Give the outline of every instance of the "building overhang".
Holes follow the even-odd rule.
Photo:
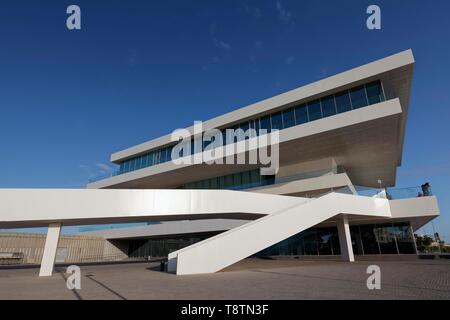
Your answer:
[[[384,185],[391,186],[395,184],[396,169],[401,158],[402,142],[397,138],[402,135],[404,114],[404,108],[400,99],[396,98],[348,112],[339,114],[279,131],[279,143],[280,166],[326,158],[333,157],[338,165],[343,166],[354,185],[372,186],[376,187],[378,179],[382,179]],[[165,188],[175,188],[185,183],[257,168],[254,164],[229,165],[221,164],[176,164],[172,162],[168,162],[149,167],[90,183],[87,187],[92,189],[103,188],[132,189]]]
[[[406,117],[409,100],[409,95],[412,81],[412,77],[414,58],[410,49],[344,72],[301,87],[262,101],[247,106],[203,122],[203,130],[215,129],[219,129],[232,126],[247,119],[257,117],[320,97],[335,93],[349,88],[375,80],[381,80],[383,84],[386,96],[389,98],[398,97],[404,109],[405,116],[402,120],[402,126],[401,135],[397,137],[402,145],[403,141],[403,133],[406,122]],[[112,154],[110,159],[114,163],[119,163],[128,159],[145,153],[150,151],[173,143],[171,139],[171,134],[166,135]],[[194,126],[185,128],[194,135]],[[401,153],[399,160],[401,160]]]
[[[190,235],[218,233],[229,230],[249,222],[249,220],[233,219],[206,219],[204,220],[193,220],[169,221],[160,223],[134,227],[109,229],[83,232],[79,235],[95,236],[104,238],[108,240],[121,240],[140,239],[161,238],[185,236]]]

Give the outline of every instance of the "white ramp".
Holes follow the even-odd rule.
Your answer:
[[[172,253],[169,256],[169,271],[174,272],[179,275],[188,274],[213,273],[218,271],[298,233],[339,214],[348,214],[381,217],[391,217],[389,203],[387,199],[377,199],[360,196],[335,193],[331,193],[322,197],[281,209],[279,211],[213,237]]]

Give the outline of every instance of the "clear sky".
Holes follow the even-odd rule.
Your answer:
[[[254,1],[212,0],[172,1],[61,0],[47,1],[1,0],[0,6],[0,188],[44,187],[83,188],[90,178],[110,170],[109,157],[111,153],[193,124],[193,120],[204,120],[365,63],[411,48],[416,59],[413,85],[402,167],[398,171],[398,187],[417,186],[428,180],[439,200],[442,215],[434,223],[437,230],[450,242],[450,151],[449,147],[450,93],[450,18],[450,2],[446,0],[429,2],[408,0],[384,1],[315,1],[286,0]],[[69,31],[66,27],[66,8],[71,4],[80,5],[82,13],[82,31]],[[372,3],[381,7],[382,30],[366,29],[366,9]],[[424,232],[433,233],[430,224]]]

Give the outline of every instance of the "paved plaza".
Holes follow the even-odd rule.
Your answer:
[[[70,291],[66,287],[66,279],[65,268],[59,267],[57,272],[50,278],[39,278],[37,268],[0,270],[0,299],[141,299],[450,299],[450,259],[424,260],[386,261],[359,261],[351,263],[337,261],[297,260],[293,259],[279,260],[267,260],[251,258],[234,265],[223,271],[215,274],[178,276],[160,271],[159,263],[137,263],[81,266],[81,290]],[[369,276],[366,272],[367,266],[377,264],[381,269],[381,290],[367,290],[366,281]]]

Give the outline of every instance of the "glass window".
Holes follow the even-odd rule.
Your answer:
[[[332,254],[335,255],[340,255],[341,253],[340,248],[339,237],[337,227],[331,227],[330,229],[332,233],[331,243],[332,247]]]
[[[263,130],[268,130],[264,133],[270,133],[271,129],[271,124],[270,115],[268,116],[262,117],[260,120],[260,129]]]
[[[210,188],[213,189],[217,189],[218,187],[218,178],[212,178],[210,183]]]
[[[397,254],[397,248],[394,229],[391,224],[379,224],[375,226],[374,231],[375,234],[379,245],[381,254]]]
[[[256,120],[253,120],[250,121],[250,127],[248,128],[252,130],[252,134],[251,137],[254,137],[258,135],[258,134],[255,121]],[[258,125],[259,124],[259,120],[257,120],[256,121],[258,121]]]
[[[368,105],[366,94],[366,92],[364,86],[360,86],[350,90],[350,93],[351,101],[353,109],[355,109],[363,107]]]
[[[161,163],[166,162],[167,162],[167,148],[165,148],[161,150]]]
[[[270,185],[275,183],[275,175],[262,175],[261,178],[262,184],[265,185]]]
[[[246,134],[248,130],[250,127],[250,123],[248,122],[243,122],[245,123],[241,123],[239,127],[243,130],[243,132],[245,139],[248,139],[248,135]]]
[[[225,178],[226,177],[222,176],[218,178],[218,188],[220,189],[224,189],[225,187]]]
[[[240,186],[242,184],[241,173],[237,173],[233,175],[233,186]]]
[[[232,187],[233,185],[233,175],[229,175],[225,176],[225,188],[227,188],[227,189]]]
[[[173,146],[171,146],[167,148],[167,161],[171,161],[172,159],[171,154],[172,156],[172,152]]]
[[[123,168],[124,172],[128,172],[129,168],[129,162],[127,161],[126,160],[123,164]]]
[[[306,104],[303,104],[295,108],[295,111],[296,125],[302,124],[308,122],[308,114]]]
[[[351,110],[351,104],[348,90],[335,95],[335,98],[337,110],[338,113],[346,112]]]
[[[279,112],[274,114],[271,116],[271,128],[272,130],[276,129],[279,130],[283,129],[282,114],[283,113]]]
[[[148,154],[148,165],[151,166],[154,164],[153,153],[154,152],[152,152]]]
[[[195,148],[194,143],[195,145],[195,141],[191,136],[190,143],[190,149],[188,153],[189,155],[193,155],[195,152]]]
[[[139,170],[141,167],[141,157],[137,157],[136,159],[135,157],[135,170]]]
[[[372,225],[363,225],[365,226],[360,226],[361,239],[362,239],[364,254],[380,254],[378,244],[376,237],[374,233],[374,226]]]
[[[222,134],[223,144],[224,145],[228,144],[227,135],[226,129],[221,129]]]
[[[140,168],[141,161],[140,157],[138,157],[134,159],[135,161],[135,170],[139,170]]]
[[[143,169],[144,168],[148,166],[148,155],[146,154],[145,153],[142,157],[141,165]]]
[[[360,231],[359,226],[350,226],[351,239],[352,243],[354,254],[362,255],[364,254],[362,245],[362,241]]]
[[[283,126],[284,128],[288,128],[294,126],[295,126],[295,115],[294,108],[289,108],[291,109],[284,110],[283,113]]]
[[[395,223],[393,224],[394,228],[394,231],[396,236],[398,248],[400,254],[414,254],[416,253],[413,234],[412,234],[410,225],[407,223]]]
[[[242,185],[246,185],[250,184],[251,180],[250,182],[250,171],[245,171],[247,172],[242,172]]]
[[[328,97],[321,99],[321,101],[323,117],[327,117],[336,114],[336,108],[335,103],[334,96],[328,96]]]
[[[156,150],[155,152],[154,150],[154,164],[159,164],[160,162],[160,150]]]
[[[320,103],[319,99],[314,101],[308,103],[308,109],[309,121],[313,121],[322,118],[322,115]]]
[[[134,164],[134,159],[132,159],[128,160],[129,163],[128,170],[131,171],[135,170],[134,167],[135,169]]]
[[[366,89],[367,93],[368,101],[369,104],[373,104],[381,102],[385,100],[384,95],[382,89],[381,83],[380,81],[376,81],[366,85]]]
[[[250,174],[251,183],[258,183],[260,182],[260,178],[259,169],[254,169],[256,170],[252,170]]]
[[[254,127],[257,133],[257,135],[259,135],[260,127],[260,119],[258,118],[259,119],[255,119],[254,124],[255,127]]]
[[[308,229],[303,232],[304,246],[304,254],[307,255],[318,255],[317,245],[316,236],[316,231],[313,229]]]
[[[317,229],[317,233],[316,233],[318,244],[318,254],[321,255],[332,255],[332,245],[331,243],[333,234],[329,228],[319,228],[321,229]]]

